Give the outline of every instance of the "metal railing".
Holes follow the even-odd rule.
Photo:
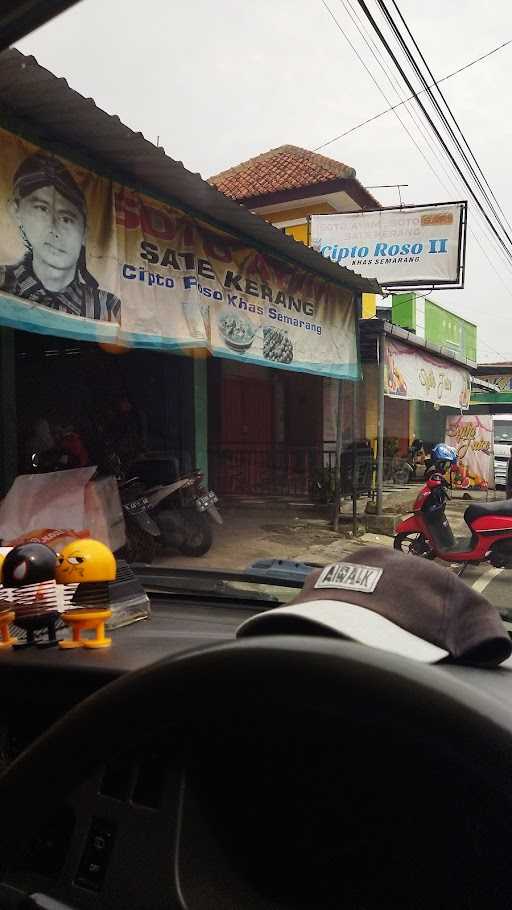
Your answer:
[[[227,445],[209,448],[209,484],[220,495],[259,497],[306,497],[325,502],[331,502],[335,493],[336,455],[334,444],[326,443],[316,446],[290,446],[283,444],[253,445]],[[342,453],[341,476],[341,491],[344,496],[351,495],[354,476],[356,490],[361,494],[368,493],[375,487],[376,475],[376,462],[367,454],[357,454],[353,473],[353,452],[349,449]],[[401,485],[407,482],[407,472],[404,459],[384,458],[383,480],[386,485]]]
[[[221,446],[209,449],[209,471],[210,485],[221,495],[250,496],[287,496],[308,497],[314,495],[315,489],[320,490],[330,477],[334,477],[336,457],[334,447],[311,446],[271,445],[266,446],[248,445]]]

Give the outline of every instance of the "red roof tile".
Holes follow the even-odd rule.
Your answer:
[[[233,199],[240,200],[296,188],[308,187],[316,184],[338,179],[354,179],[356,174],[352,167],[311,151],[291,145],[282,145],[209,178],[208,182]]]

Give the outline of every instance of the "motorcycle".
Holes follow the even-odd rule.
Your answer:
[[[461,564],[461,575],[468,564],[488,562],[494,567],[512,568],[512,501],[508,500],[498,502],[470,504],[463,514],[468,527],[469,537],[455,538],[445,511],[449,485],[438,465],[434,465],[428,471],[425,483],[415,501],[412,514],[399,524],[394,541],[394,549],[429,559],[439,558],[447,562]]]
[[[118,480],[118,487],[125,520],[126,536],[126,541],[122,554],[128,562],[140,562],[151,563],[156,555],[157,541],[160,537],[160,529],[149,513],[149,502],[144,493],[143,487],[138,478],[134,477],[127,480]]]
[[[165,454],[145,457],[132,465],[132,472],[140,478],[144,485],[144,495],[148,502],[149,513],[159,528],[160,536],[160,545],[165,548],[176,549],[184,555],[198,557],[207,553],[213,543],[212,521],[222,525],[222,519],[216,506],[218,498],[213,491],[208,491],[203,485],[203,475],[197,468],[182,476],[179,475],[177,461]]]

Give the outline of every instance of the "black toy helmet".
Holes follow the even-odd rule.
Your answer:
[[[1,568],[1,580],[4,586],[13,588],[36,584],[54,579],[57,562],[56,553],[49,547],[41,543],[33,542],[16,546],[6,555]]]

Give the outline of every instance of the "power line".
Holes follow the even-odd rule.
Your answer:
[[[400,33],[387,10],[388,19],[399,40],[403,50],[412,63],[420,79],[426,87],[425,89],[428,93],[430,100],[433,101],[434,105],[446,126],[452,138],[459,150],[479,188],[485,200],[489,206],[493,214],[504,233],[506,237],[510,240],[512,239],[506,230],[493,205],[473,168],[460,144],[445,116],[435,99],[434,99],[431,91],[428,91],[428,87],[427,83],[415,61],[413,60],[407,47]],[[470,233],[472,233],[485,256],[496,273],[503,283],[503,280],[490,260],[482,246],[476,233],[470,228]],[[424,130],[425,129],[424,125],[419,125],[424,135],[427,142],[438,160],[441,160],[438,155],[431,142],[430,137]],[[498,249],[501,254],[506,253],[505,263],[509,268],[512,265],[510,255],[510,253],[504,248],[502,242]],[[498,207],[502,213],[508,225],[507,219],[502,209],[491,188],[486,180],[485,176],[482,171],[482,176],[495,200]],[[439,88],[438,90],[448,111],[462,135],[462,132],[458,126],[454,116]],[[474,214],[481,218],[485,213],[481,207],[474,212]],[[477,161],[470,148],[469,150],[474,160],[477,168],[481,170]],[[492,240],[495,244],[498,236],[496,232],[493,232]],[[425,64],[431,78],[434,79],[433,75],[425,60]],[[483,222],[482,226],[488,233],[489,229],[489,225]],[[385,9],[385,4],[379,0],[379,5]],[[395,6],[398,10],[397,3],[393,0]],[[447,174],[447,172],[443,164],[443,168]],[[418,52],[421,53],[418,47]],[[457,174],[457,171],[454,167],[454,169]],[[461,174],[459,169],[458,174]]]
[[[440,154],[439,150],[433,144],[432,139],[426,126],[415,111],[409,109],[407,102],[414,99],[414,95],[405,100],[407,112],[424,138],[426,144],[434,155],[450,182],[455,188],[455,192],[460,193],[446,167],[446,161]],[[332,19],[384,98],[388,100],[384,91],[373,75],[343,28],[325,2],[322,0]],[[372,41],[377,53],[370,49],[394,91],[401,97],[401,87],[396,77],[390,76],[379,47]],[[469,232],[473,237],[508,294],[512,294],[512,290],[489,257],[476,231],[468,225]],[[438,171],[436,171],[414,138],[401,118],[395,114],[409,137],[426,162],[436,178],[441,184],[447,193],[451,192],[444,183]],[[483,208],[480,204],[474,214],[482,219],[482,228],[487,233],[489,228]],[[343,0],[347,12],[368,47],[371,45],[362,28],[358,26]],[[504,262],[507,267],[512,268],[512,264],[505,248],[500,246],[496,248],[504,255]],[[463,177],[455,161],[450,161],[451,166],[458,178]],[[362,22],[359,16],[356,11],[357,18]],[[352,5],[351,0],[347,0]]]
[[[480,174],[505,220],[509,227],[511,227],[497,199],[464,134],[445,97],[439,86],[439,84],[435,82],[435,78],[421,50],[395,0],[391,0],[395,9],[410,38],[424,65],[430,78],[434,79],[434,84],[439,94],[461,137],[463,142],[476,166]],[[430,86],[427,90],[432,95]]]
[[[467,190],[481,211],[491,230],[509,258],[512,262],[512,253],[486,211],[466,176],[461,169],[452,152],[429,113],[415,91],[410,80],[368,8],[365,0],[358,0],[359,4],[399,72],[411,93],[415,96],[415,100],[446,154],[462,179]],[[391,19],[392,26],[400,42],[404,43],[399,32]],[[382,0],[378,0],[380,7],[386,9]],[[501,225],[503,231],[509,240],[512,242],[507,233]],[[414,66],[414,59],[410,58]],[[405,50],[409,54],[405,44]]]
[[[390,101],[378,81],[365,62],[357,49],[337,19],[325,0],[321,0],[322,3],[354,53],[389,106]],[[421,147],[396,110],[394,110],[395,115],[411,141],[414,145],[436,178],[438,176],[434,168]]]
[[[425,87],[429,98],[463,160],[477,186],[505,236],[512,244],[512,238],[508,233],[482,183],[478,174],[460,142],[445,114],[428,85],[427,81],[394,20],[389,11],[384,0],[377,0],[378,4],[413,70]],[[477,169],[481,174],[499,208],[500,207],[484,175],[463,134],[440,89],[436,86],[444,105],[468,149],[470,154],[474,161]],[[402,17],[403,22],[426,68],[430,78],[435,79],[410,31]],[[400,15],[396,2],[393,0],[395,7]],[[422,106],[416,97],[417,103]]]
[[[483,198],[508,241],[512,244],[512,239],[498,213],[500,211],[509,227],[507,220],[485,176],[440,88],[436,86],[437,91],[448,113],[462,139],[462,145],[447,117],[433,93],[417,61],[408,46],[399,28],[386,5],[385,0],[377,0],[378,4],[408,61],[421,82],[425,86],[429,99],[447,131]],[[434,77],[419,47],[401,14],[396,1],[392,0],[394,6],[398,13],[405,28],[431,79]],[[492,200],[484,186],[484,182],[489,190]],[[468,149],[469,157],[463,145]]]
[[[391,106],[384,110],[354,126],[348,130],[326,141],[312,150],[318,151],[345,137],[403,105],[412,100],[419,95],[426,93],[428,89],[423,89],[415,95],[411,95],[395,105]],[[512,38],[502,44],[451,73],[433,82],[429,87],[431,88],[440,84],[459,74],[496,53],[512,43]]]
[[[423,85],[425,85],[429,98],[463,160],[485,201],[507,240],[512,244],[512,237],[508,232],[471,161],[466,153],[445,114],[429,87],[427,82],[417,62],[410,51],[399,29],[386,6],[384,0],[376,0],[385,16],[407,59]],[[478,171],[482,174],[482,178],[489,188],[491,195],[496,202],[498,209],[502,211],[500,206],[463,134],[440,89],[437,89],[448,112],[469,151]],[[415,41],[415,46],[423,61],[431,78],[434,78]],[[393,0],[395,7],[399,13],[397,4]],[[506,254],[511,257],[509,249]],[[408,31],[414,41],[412,34]]]
[[[402,97],[402,86],[387,64],[379,47],[366,31],[363,20],[351,0],[340,0],[344,7],[347,14],[368,48],[398,98]],[[447,169],[445,160],[434,144],[430,134],[418,113],[407,105],[406,110],[414,124],[420,133],[452,185],[455,189],[456,195],[460,192]],[[395,111],[395,115],[431,170],[446,192],[450,192],[427,157],[424,151],[418,144],[400,116]],[[369,72],[368,68],[332,12],[330,11],[332,17],[340,29],[350,46],[354,51],[365,68]],[[470,234],[472,234],[501,281],[505,283],[489,258],[475,232],[469,227]],[[512,260],[504,255],[504,263],[512,269]],[[387,96],[379,83],[376,83],[379,90],[387,100]],[[458,177],[460,172],[452,165],[453,169]],[[487,225],[483,222],[482,227],[488,231]],[[476,211],[477,216],[482,217],[480,211]],[[505,252],[499,247],[500,253]],[[370,73],[374,82],[374,75]]]

